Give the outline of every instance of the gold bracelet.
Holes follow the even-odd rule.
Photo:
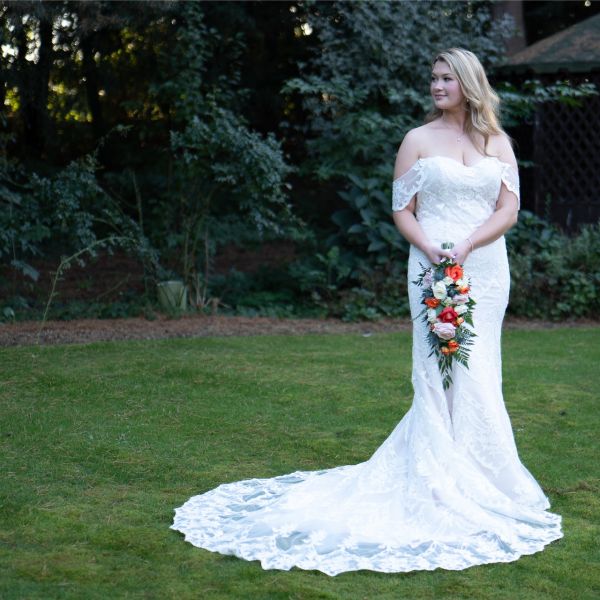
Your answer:
[[[468,240],[471,246],[471,253],[474,249],[474,245],[470,237],[468,237],[467,240],[467,242]]]

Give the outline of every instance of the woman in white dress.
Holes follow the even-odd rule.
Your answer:
[[[316,569],[331,575],[359,569],[393,572],[442,568],[456,570],[479,564],[512,561],[537,551],[562,536],[560,516],[548,512],[549,503],[540,486],[520,462],[502,395],[500,343],[501,326],[508,298],[510,278],[503,234],[516,222],[519,205],[518,172],[511,144],[496,120],[497,99],[476,56],[466,50],[452,49],[438,54],[433,64],[431,87],[434,108],[426,125],[408,132],[397,154],[393,187],[393,217],[400,232],[411,244],[408,268],[409,295],[413,320],[413,403],[396,428],[367,462],[311,472],[298,472],[270,479],[253,479],[229,483],[192,498],[177,510],[172,528],[185,534],[185,539],[198,547],[251,560],[260,560],[264,569]],[[477,301],[473,315],[475,334],[468,368],[454,364],[451,387],[444,389],[435,356],[429,356],[426,324],[416,318],[422,310],[421,288],[412,283],[426,264],[437,262],[444,256],[456,258],[471,280],[471,296]],[[443,242],[453,242],[452,250],[442,249]]]

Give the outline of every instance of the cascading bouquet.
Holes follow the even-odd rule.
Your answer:
[[[476,334],[464,325],[466,323],[473,327],[472,312],[476,302],[470,295],[470,281],[459,264],[445,256],[440,262],[429,267],[422,266],[423,270],[413,283],[422,287],[422,303],[426,306],[418,316],[423,318],[428,327],[427,339],[432,350],[429,356],[436,355],[441,375],[444,389],[448,389],[452,383],[451,372],[453,359],[468,368],[469,349]],[[441,248],[452,249],[453,243],[444,243]]]

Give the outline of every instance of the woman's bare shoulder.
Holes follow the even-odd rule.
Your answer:
[[[416,162],[420,157],[422,152],[422,148],[426,145],[427,135],[426,125],[410,129],[407,133],[406,133],[400,146],[397,153],[394,170],[394,178],[398,178],[409,170]]]
[[[499,158],[502,161],[516,166],[516,160],[512,146],[511,138],[504,132],[503,132],[489,136],[488,147],[488,153]]]
[[[437,120],[436,120],[412,129],[405,135],[405,139],[408,138],[412,141],[416,141],[415,142],[428,140],[432,135],[438,128]]]
[[[496,148],[501,149],[507,147],[512,147],[511,144],[510,138],[503,130],[499,133],[490,135],[489,138],[489,143]]]
[[[436,126],[432,123],[429,123],[413,128],[406,133],[400,147],[400,151],[407,153],[417,158],[422,154],[423,149],[429,145],[433,137]]]

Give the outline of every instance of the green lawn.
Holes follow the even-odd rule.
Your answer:
[[[362,571],[330,577],[318,572],[261,570],[260,565],[196,549],[170,528],[173,510],[191,496],[227,481],[366,461],[410,406],[410,334],[287,337],[283,336],[104,343],[81,346],[0,349],[0,436],[1,446],[0,599],[27,598],[388,599],[472,598],[477,599],[600,598],[600,503],[598,377],[600,361],[600,328],[533,331],[507,331],[503,337],[505,397],[522,459],[549,495],[555,511],[563,515],[565,537],[539,553],[512,563],[480,566],[457,572],[444,571],[383,574]]]

